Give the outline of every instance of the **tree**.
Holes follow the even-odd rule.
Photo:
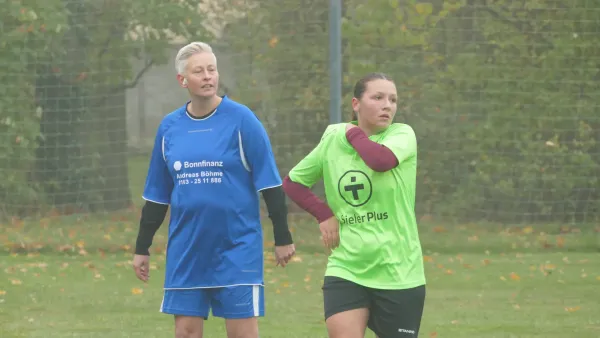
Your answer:
[[[597,56],[599,43],[597,34],[600,15],[584,0],[534,2],[523,0],[508,3],[488,0],[370,1],[344,0],[345,111],[349,111],[350,89],[354,82],[368,72],[383,71],[395,77],[401,102],[397,120],[413,125],[419,139],[418,214],[438,215],[446,220],[518,222],[555,221],[579,222],[596,221],[600,215],[600,192],[592,187],[598,184],[600,120],[594,99],[599,93]],[[240,55],[235,64],[251,66],[239,69],[243,83],[235,93],[256,107],[274,136],[277,158],[285,172],[314,146],[327,123],[328,82],[326,1],[258,1],[249,15],[230,26],[225,39],[231,51]]]
[[[174,36],[210,39],[212,36],[203,25],[200,0],[184,0],[176,2],[160,2],[140,0],[36,0],[21,4],[16,1],[0,1],[3,7],[8,9],[0,14],[5,30],[9,32],[3,40],[0,55],[2,74],[19,74],[10,81],[1,81],[0,90],[0,120],[5,122],[0,132],[9,146],[0,151],[0,155],[17,163],[7,169],[11,178],[8,183],[0,183],[9,194],[0,197],[6,206],[5,215],[16,212],[30,213],[35,209],[53,207],[66,211],[78,210],[91,211],[116,210],[128,207],[130,203],[128,178],[125,103],[125,90],[135,85],[140,76],[153,65],[166,62],[166,50]],[[138,73],[133,74],[132,57],[147,57],[147,65]]]
[[[233,95],[245,104],[249,105],[259,116],[267,129],[275,147],[276,157],[283,171],[290,169],[289,164],[300,159],[318,140],[328,122],[328,50],[327,46],[328,36],[328,1],[310,0],[300,2],[292,0],[280,1],[262,1],[251,4],[247,15],[228,25],[220,45],[225,54],[233,55],[237,88],[232,89]]]

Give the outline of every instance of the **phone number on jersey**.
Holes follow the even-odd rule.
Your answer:
[[[220,177],[213,177],[207,178],[209,177],[203,177],[205,178],[184,179],[177,180],[179,185],[198,184],[215,184],[222,183],[222,178]]]

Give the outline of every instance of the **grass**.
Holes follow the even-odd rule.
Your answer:
[[[600,337],[600,256],[597,230],[590,226],[580,229],[552,225],[508,228],[487,224],[469,224],[451,227],[423,222],[421,231],[428,283],[428,292],[421,337],[581,337]],[[161,228],[153,246],[151,280],[147,285],[137,281],[131,269],[131,248],[135,240],[139,211],[134,210],[102,216],[49,217],[36,220],[16,220],[0,227],[0,298],[0,337],[173,337],[173,319],[158,312],[162,296],[166,226]],[[327,336],[322,316],[321,282],[326,260],[315,225],[303,218],[293,216],[292,221],[298,252],[297,259],[285,269],[274,267],[271,251],[271,234],[267,226],[265,231],[266,247],[267,317],[260,319],[261,337],[287,337],[318,338]],[[143,183],[143,164],[131,163],[133,197],[138,197]],[[206,337],[225,337],[223,321],[211,317],[206,324]]]

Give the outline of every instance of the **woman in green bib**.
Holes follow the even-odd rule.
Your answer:
[[[415,215],[415,198],[417,159],[417,147],[415,133],[409,125],[392,122],[397,110],[397,91],[394,82],[385,74],[371,73],[356,82],[352,102],[353,122],[329,125],[317,146],[291,170],[283,185],[287,195],[297,204],[317,219],[325,246],[332,250],[329,257],[323,285],[325,319],[330,338],[363,338],[367,327],[380,338],[403,337],[417,337],[424,308],[426,282],[422,252]],[[320,199],[309,189],[323,178],[327,203]]]

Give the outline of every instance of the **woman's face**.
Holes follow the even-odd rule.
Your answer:
[[[191,94],[200,97],[211,97],[217,94],[219,79],[216,56],[212,53],[207,52],[203,52],[192,55],[187,61],[185,72],[186,74],[185,79],[180,74],[178,77],[181,85],[187,88]]]
[[[367,83],[366,88],[361,98],[352,98],[352,105],[355,112],[357,112],[359,125],[363,125],[367,128],[375,131],[387,128],[392,122],[397,110],[397,92],[395,84],[391,81],[382,79],[377,79]]]

